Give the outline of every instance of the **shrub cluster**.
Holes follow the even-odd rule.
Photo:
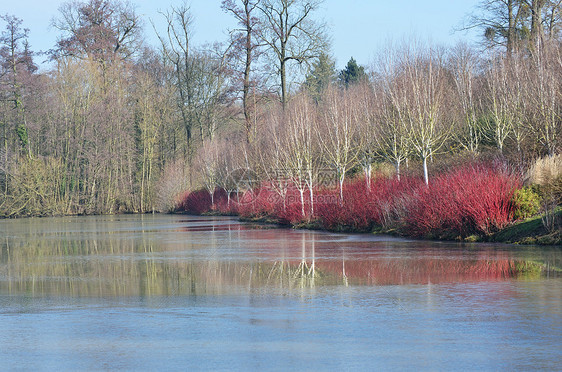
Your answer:
[[[513,197],[513,202],[516,207],[514,215],[514,219],[525,219],[537,214],[540,210],[541,203],[541,199],[539,195],[530,187],[526,187],[519,189],[515,190]]]
[[[200,215],[206,213],[217,213],[225,215],[238,215],[238,204],[236,196],[229,196],[227,192],[222,188],[215,189],[212,197],[208,191],[203,189],[185,193],[181,195],[175,211],[181,211],[191,214]]]
[[[225,191],[219,188],[215,191],[212,202],[209,192],[199,190],[185,195],[179,209],[191,213],[200,214],[205,212],[216,211],[225,214],[238,214],[243,217],[275,220],[280,223],[296,225],[311,222],[327,230],[342,231],[370,231],[377,227],[399,229],[405,235],[420,237],[456,238],[474,234],[489,235],[503,228],[524,213],[529,213],[531,200],[520,190],[520,181],[513,174],[494,166],[467,165],[435,177],[428,187],[418,177],[388,178],[378,175],[369,184],[360,178],[346,182],[341,193],[338,187],[313,189],[313,204],[308,189],[302,193],[295,187],[269,182],[262,183],[259,187],[229,199]]]
[[[318,197],[316,208],[317,212],[316,216],[324,228],[329,230],[352,231],[369,231],[376,227],[383,227],[387,228],[394,227],[402,221],[404,206],[409,198],[422,183],[421,179],[415,178],[403,178],[399,180],[392,178],[375,177],[370,186],[362,179],[353,180],[344,184],[342,200],[338,189],[326,189],[317,193]]]
[[[473,165],[460,168],[451,172],[436,177],[429,187],[420,188],[412,197],[405,223],[412,235],[436,237],[463,237],[473,234],[489,235],[505,227],[514,220],[516,205],[513,201],[513,195],[516,189],[520,186],[517,177],[510,173],[493,167],[478,165]]]

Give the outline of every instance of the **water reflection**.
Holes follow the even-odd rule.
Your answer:
[[[543,250],[502,246],[477,246],[424,242],[409,242],[398,239],[267,228],[239,223],[229,218],[187,218],[180,216],[119,216],[115,217],[82,217],[51,219],[0,220],[0,294],[58,295],[90,297],[121,296],[194,295],[250,293],[262,291],[290,291],[302,288],[329,286],[381,285],[495,281],[513,278],[533,279],[546,275],[557,276],[562,265],[562,255],[559,249]]]

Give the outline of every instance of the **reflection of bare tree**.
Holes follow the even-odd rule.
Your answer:
[[[141,226],[145,233],[140,233],[136,221],[133,230],[115,228],[119,223],[91,217],[86,224],[66,225],[64,218],[58,226],[32,220],[2,221],[0,232],[8,231],[0,243],[0,293],[28,293],[32,295],[97,296],[132,296],[215,295],[271,290],[284,292],[320,286],[357,285],[420,284],[448,282],[501,280],[521,275],[540,275],[547,265],[550,272],[562,266],[560,251],[532,253],[527,258],[496,250],[472,252],[456,251],[443,254],[442,249],[418,247],[408,253],[397,253],[405,247],[389,243],[350,241],[342,242],[327,234],[278,230],[248,230],[242,225],[228,221],[221,224],[216,222],[200,223],[191,230],[179,229],[166,231],[165,235],[150,235],[150,226]]]
[[[227,230],[182,232],[186,241],[179,246],[162,243],[148,238],[130,239],[120,233],[113,236],[89,236],[85,239],[76,239],[73,233],[57,233],[53,236],[37,234],[31,239],[7,239],[3,243],[0,270],[0,291],[12,293],[25,292],[37,295],[52,294],[79,296],[135,296],[221,294],[235,291],[249,291],[267,286],[273,286],[282,289],[300,288],[315,285],[310,281],[314,276],[314,263],[306,260],[309,252],[309,242],[303,235],[303,259],[297,263],[290,258],[279,260],[264,259],[258,258],[250,261],[225,257],[225,251],[243,249],[232,244],[240,241],[240,225],[232,225],[238,227]],[[205,240],[189,239],[202,234],[206,235]],[[201,257],[202,248],[205,252]]]

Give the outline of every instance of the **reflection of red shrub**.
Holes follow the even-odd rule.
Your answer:
[[[462,167],[450,173],[438,176],[430,184],[429,188],[421,188],[413,196],[406,221],[409,231],[415,235],[426,236],[457,235],[464,236],[474,233],[480,233],[489,234],[504,227],[513,220],[513,214],[515,207],[511,201],[513,193],[519,185],[518,181],[513,175],[488,167],[480,165]]]
[[[500,253],[492,252],[483,252],[472,260],[463,259],[459,257],[442,257],[437,259],[432,256],[436,253],[431,251],[427,253],[422,252],[414,258],[397,257],[392,259],[368,257],[364,259],[342,260],[323,260],[316,263],[316,268],[326,273],[333,273],[339,276],[345,275],[348,279],[359,283],[383,285],[408,284],[421,284],[447,282],[462,282],[486,280],[498,280],[515,277],[524,270],[522,264]]]

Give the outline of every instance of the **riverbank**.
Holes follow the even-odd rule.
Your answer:
[[[533,245],[562,245],[562,231],[559,229],[549,232],[545,227],[543,221],[544,216],[539,215],[515,223],[498,232],[491,237],[492,241],[507,243]],[[562,207],[558,207],[554,215],[557,220],[562,220]]]
[[[228,194],[224,189],[216,189],[212,194],[206,190],[188,192],[182,197],[178,210],[194,214],[206,214],[237,215],[244,221],[273,223],[300,228],[338,232],[365,233],[382,233],[417,239],[476,242],[499,242],[523,244],[560,245],[560,222],[562,218],[560,209],[552,215],[550,229],[546,229],[539,214],[539,196],[527,187],[523,187],[519,178],[502,167],[486,164],[472,164],[448,171],[435,177],[429,187],[422,179],[405,175],[401,179],[376,176],[369,180],[358,178],[347,181],[342,186],[309,188],[303,185],[270,181],[248,191]]]
[[[455,241],[475,243],[480,242],[488,242],[523,245],[534,245],[553,246],[562,245],[562,235],[561,231],[548,232],[544,227],[541,216],[535,216],[523,221],[518,221],[507,227],[488,237],[484,236],[473,235],[463,238],[459,236],[455,238],[447,237],[438,238],[434,237],[428,238],[434,240]],[[341,229],[329,230],[325,229],[317,222],[303,223],[295,225],[280,222],[267,217],[259,218],[250,218],[238,217],[240,221],[244,222],[268,224],[288,227],[289,226],[298,229],[316,230],[345,233],[359,233],[381,235],[388,235],[406,238],[411,237],[400,232],[400,229],[392,228],[387,229],[380,227],[375,228],[371,231],[358,231],[351,229]],[[557,216],[562,219],[562,208],[558,208]],[[219,213],[210,213],[204,215],[222,215]]]

